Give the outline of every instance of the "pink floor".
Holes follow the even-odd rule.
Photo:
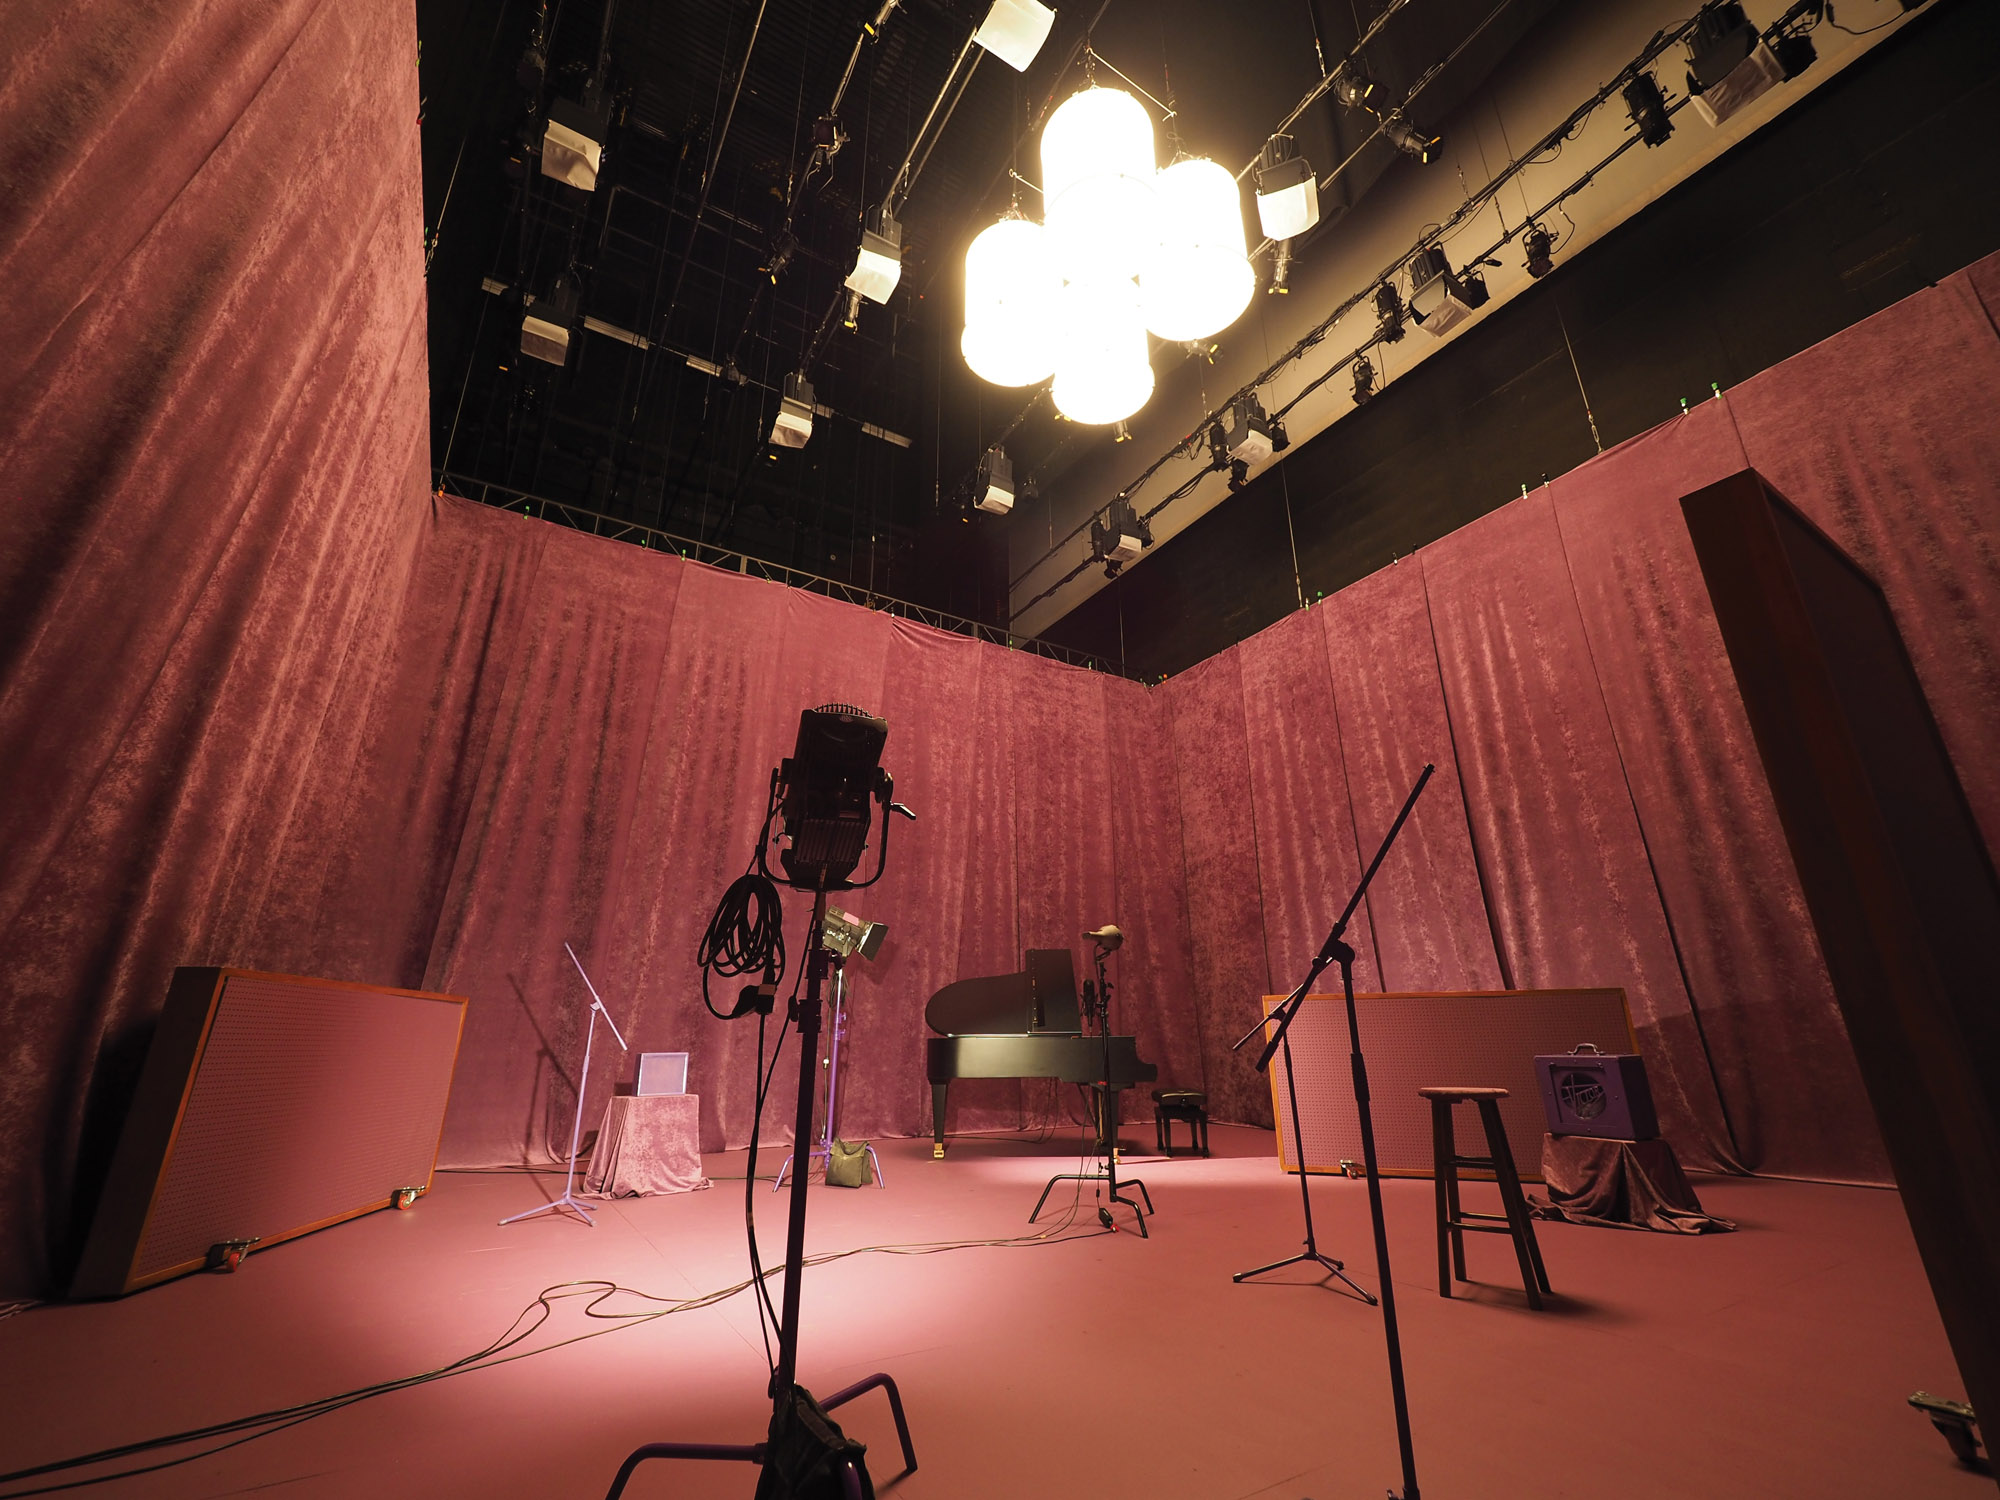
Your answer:
[[[1436,1296],[1428,1181],[1391,1181],[1386,1190],[1423,1493],[1429,1497],[1981,1497],[1993,1484],[1955,1467],[1943,1443],[1903,1401],[1914,1388],[1963,1395],[1894,1193],[1767,1180],[1698,1180],[1706,1207],[1741,1222],[1738,1234],[1695,1239],[1545,1224],[1541,1242],[1559,1303],[1543,1315],[1525,1309],[1504,1239],[1474,1237],[1471,1297]],[[869,1449],[877,1485],[905,1500],[1051,1495],[1379,1500],[1398,1475],[1379,1314],[1336,1289],[1231,1283],[1230,1273],[1291,1252],[1298,1238],[1296,1181],[1277,1172],[1267,1132],[1217,1127],[1215,1160],[1134,1161],[1158,1205],[1150,1241],[1127,1232],[1030,1247],[850,1257],[808,1272],[801,1377],[822,1394],[879,1368],[902,1385],[922,1468],[902,1481],[885,1403],[871,1394],[840,1413]],[[546,1218],[502,1229],[494,1221],[561,1189],[557,1177],[440,1174],[433,1194],[408,1214],[381,1213],[253,1256],[235,1276],[196,1276],[109,1304],[40,1308],[0,1323],[0,1470],[276,1407],[439,1365],[491,1341],[543,1286],[593,1277],[681,1300],[743,1279],[742,1186],[606,1205],[596,1229]],[[762,1436],[766,1369],[748,1293],[706,1308],[627,1326],[589,1320],[568,1300],[525,1349],[610,1327],[608,1335],[368,1401],[255,1442],[102,1491],[153,1496],[600,1496],[626,1450],[648,1439],[749,1442]],[[880,1142],[888,1190],[813,1189],[809,1250],[1017,1235],[1045,1177],[1075,1162],[1060,1142],[964,1138],[937,1164],[926,1142]],[[1373,1285],[1364,1187],[1315,1178],[1324,1242]],[[642,1471],[632,1496],[750,1496],[749,1467],[659,1464]],[[758,1208],[768,1262],[782,1255],[782,1200],[761,1189]],[[711,1173],[742,1172],[741,1153],[709,1159]]]

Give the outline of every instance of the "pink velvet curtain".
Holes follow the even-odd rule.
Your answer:
[[[707,1148],[746,1138],[754,1027],[704,1015],[692,955],[712,905],[749,856],[772,766],[790,747],[800,707],[846,699],[889,718],[888,764],[922,821],[896,827],[890,877],[851,906],[891,927],[882,955],[851,970],[844,1126],[854,1137],[926,1129],[922,1003],[951,979],[1018,969],[1024,947],[1069,946],[1086,973],[1085,926],[1124,927],[1116,1018],[1169,1083],[1206,1087],[1218,1118],[1269,1121],[1268,1087],[1228,1045],[1301,971],[1425,760],[1440,772],[1351,931],[1362,985],[1395,989],[1618,983],[1628,988],[1670,1132],[1690,1163],[1874,1180],[1887,1173],[1676,507],[1679,494],[1750,462],[1877,572],[1889,594],[1989,840],[2000,839],[2000,342],[2000,260],[1974,267],[1153,690],[426,492],[424,330],[412,16],[387,0],[185,9],[92,2],[0,12],[0,250],[16,356],[0,374],[0,750],[11,793],[1,801],[0,1295],[49,1289],[74,1243],[171,967],[215,962],[461,991],[474,998],[443,1154],[466,1164],[544,1158],[566,1141],[585,1011],[561,944],[573,942],[636,1048],[689,1050]],[[1055,1089],[964,1085],[955,1128],[1061,1118]],[[611,1051],[593,1079],[587,1119],[630,1064]],[[780,1068],[773,1120],[788,1114],[790,1068]]]
[[[426,515],[426,391],[414,19],[407,5],[298,3],[197,7],[85,1],[0,8],[0,276],[8,290],[8,353],[0,377],[0,758],[8,788],[0,807],[0,1025],[0,1295],[45,1290],[75,1241],[136,1066],[174,964],[227,961],[320,974],[323,894],[338,879],[349,830],[376,805],[359,733],[380,684]]]
[[[1171,801],[1119,802],[1133,787],[1112,751],[1144,746],[1147,727],[1113,723],[1107,691],[1144,714],[1153,703],[1141,688],[757,580],[443,498],[411,590],[409,628],[368,737],[369,755],[394,793],[342,899],[353,910],[368,905],[367,868],[387,865],[397,911],[420,913],[369,958],[412,982],[473,997],[443,1149],[448,1163],[546,1159],[566,1148],[587,999],[562,947],[573,943],[635,1050],[687,1050],[707,1150],[742,1144],[751,1125],[756,1026],[715,1022],[702,1008],[694,954],[715,901],[752,855],[773,767],[791,748],[801,707],[847,701],[884,714],[892,725],[884,761],[920,822],[896,825],[884,882],[840,900],[890,929],[879,956],[849,966],[841,1118],[848,1134],[916,1134],[929,1128],[922,1007],[934,991],[957,977],[1018,971],[1026,946],[1070,947],[1084,971],[1083,929],[1109,920],[1131,928],[1117,1018],[1146,1038],[1147,1055],[1198,1071],[1179,950],[1179,824]],[[986,1081],[955,1090],[952,1128],[1012,1127],[1065,1109],[1052,1086]],[[632,1069],[600,1036],[585,1118]],[[786,1137],[795,1071],[778,1070],[766,1139]],[[788,938],[796,958],[809,901],[787,893]]]
[[[1619,984],[1627,990],[1665,1129],[1690,1165],[1881,1182],[1889,1172],[1677,504],[1684,493],[1753,465],[1870,568],[1888,593],[1990,846],[2000,841],[2000,480],[1998,255],[1788,361],[1167,683],[1184,823],[1197,1005],[1215,1110],[1268,1123],[1269,1096],[1217,1049],[1217,1035],[1250,1024],[1254,993],[1295,984],[1360,862],[1371,854],[1420,764],[1440,769],[1352,931],[1360,983],[1392,989]]]

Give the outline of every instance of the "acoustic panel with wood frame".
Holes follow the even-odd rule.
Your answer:
[[[1434,1159],[1430,1106],[1416,1091],[1429,1086],[1503,1087],[1511,1091],[1498,1108],[1521,1177],[1540,1181],[1542,1139],[1547,1127],[1534,1059],[1591,1043],[1606,1053],[1638,1051],[1622,988],[1356,995],[1357,1014],[1367,1066],[1379,1166],[1384,1176],[1432,1176]],[[1344,1001],[1340,995],[1310,995],[1287,1033],[1292,1045],[1306,1171],[1333,1174],[1362,1159]],[[1269,1068],[1281,1166],[1288,1172],[1299,1170],[1282,1049]],[[1468,1116],[1460,1138],[1478,1140],[1476,1127]],[[1266,996],[1267,1014],[1287,997]]]
[[[407,1205],[431,1186],[466,1008],[465,997],[213,967],[176,969],[71,1290],[72,1297],[115,1296],[211,1266],[377,1209]]]

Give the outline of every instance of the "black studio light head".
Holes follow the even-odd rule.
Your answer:
[[[886,804],[892,790],[879,762],[888,730],[887,722],[848,705],[835,704],[802,712],[794,754],[780,765],[779,776],[783,832],[788,842],[779,855],[789,883],[799,889],[844,889],[866,848],[871,819],[871,803]]]

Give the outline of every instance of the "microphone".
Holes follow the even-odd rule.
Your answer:
[[[1114,951],[1122,945],[1123,937],[1119,928],[1108,924],[1096,930],[1083,932],[1082,936],[1096,942],[1108,952]]]
[[[888,809],[912,821],[917,821],[917,815],[906,806],[898,802],[891,802]]]

